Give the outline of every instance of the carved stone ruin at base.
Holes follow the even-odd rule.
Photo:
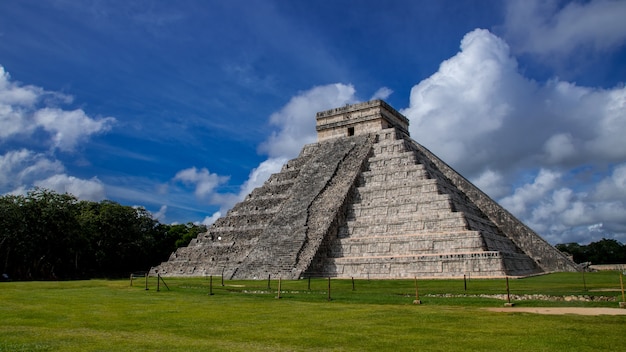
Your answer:
[[[151,270],[163,276],[223,276],[228,279],[257,279],[272,278],[295,279],[306,277],[374,278],[424,278],[525,276],[558,271],[578,271],[573,262],[428,150],[410,138],[407,119],[383,101],[376,100],[317,113],[318,142],[304,147],[298,157],[288,162],[261,187],[256,189],[186,247],[180,248],[165,262]]]

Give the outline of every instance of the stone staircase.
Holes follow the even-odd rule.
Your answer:
[[[319,257],[319,262],[306,273],[311,276],[361,277],[378,278],[403,277],[447,277],[468,274],[475,276],[525,275],[538,272],[539,268],[526,256],[476,207],[468,204],[463,193],[459,192],[441,173],[426,164],[420,163],[418,154],[396,129],[388,129],[380,132],[372,154],[367,163],[367,170],[359,175],[358,184],[351,202],[348,206],[346,220],[340,227],[336,239],[326,247],[327,252]]]
[[[296,182],[302,168],[314,156],[317,149],[317,144],[312,144],[304,147],[299,156],[285,164],[280,172],[271,176],[261,187],[255,189],[241,202],[236,205],[223,217],[217,220],[209,229],[207,233],[200,235],[186,247],[182,247],[172,254],[167,262],[163,263],[150,271],[166,276],[196,276],[223,275],[227,277],[232,277],[253,249],[258,246],[260,238],[277,215],[281,213],[285,202],[292,196],[291,190]]]
[[[232,277],[237,278],[261,278],[267,276],[298,279],[308,267],[324,238],[333,232],[333,226],[342,212],[346,197],[360,172],[363,164],[369,153],[375,137],[368,135],[352,137],[348,140],[335,140],[319,143],[314,157],[302,166],[294,185],[290,190],[290,196],[281,204],[281,209],[274,217],[259,238],[257,245],[247,256]]]

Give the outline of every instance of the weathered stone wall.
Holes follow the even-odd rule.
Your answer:
[[[578,271],[576,264],[542,238],[498,204],[433,154],[427,149],[410,139],[411,144],[438,170],[460,191],[470,200],[464,204],[472,203],[487,217],[523,252],[533,259],[544,272],[567,271]]]
[[[261,235],[255,247],[246,257],[233,276],[234,278],[265,277],[269,275],[286,278],[299,278],[303,271],[307,269],[325,236],[329,235],[329,229],[341,208],[349,191],[360,171],[361,165],[368,155],[375,136],[362,135],[339,140],[333,140],[320,143],[315,154],[301,169],[289,196]]]
[[[359,183],[346,210],[346,221],[339,225],[336,239],[321,246],[317,259],[306,273],[307,276],[367,277],[450,277],[465,272],[484,277],[512,275],[517,276],[541,272],[533,260],[523,254],[476,206],[462,204],[467,198],[459,191],[439,172],[428,165],[417,163],[421,156],[403,140],[406,135],[396,129],[388,129],[379,132],[378,140],[364,170],[359,177]]]
[[[159,273],[166,276],[193,276],[216,275],[232,276],[256,245],[272,220],[282,211],[283,205],[291,195],[291,190],[295,183],[303,166],[307,164],[317,151],[318,144],[312,144],[304,147],[299,156],[285,164],[280,173],[274,174],[260,187],[255,189],[244,200],[233,207],[224,217],[217,220],[209,229],[207,233],[200,235],[187,246],[180,248],[170,256],[169,260],[152,269],[153,273]]]
[[[408,119],[402,115],[382,100],[375,100],[373,101],[356,104],[317,113],[316,118],[316,128],[318,135],[318,141],[347,136],[349,135],[347,129],[352,127],[354,135],[376,133],[383,129],[390,128],[394,128],[408,134]]]

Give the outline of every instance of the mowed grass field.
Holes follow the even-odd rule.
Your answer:
[[[146,291],[144,278],[136,279],[131,287],[129,280],[100,280],[53,282],[0,282],[0,351],[621,351],[626,350],[626,316],[543,315],[511,312],[502,313],[487,311],[487,307],[502,307],[505,301],[484,295],[506,294],[506,280],[417,280],[422,305],[415,305],[415,280],[354,280],[331,280],[330,302],[328,298],[328,279],[309,280],[281,281],[281,299],[277,299],[278,281],[255,281],[225,281],[223,287],[219,276],[212,279],[212,296],[209,278],[164,278],[169,290],[162,283],[157,293],[157,279],[150,277]],[[611,302],[551,301],[535,300],[513,301],[519,307],[555,306],[562,307],[617,307],[621,298],[619,274],[615,272],[585,273],[584,282],[581,273],[561,273],[509,281],[511,295],[542,294],[553,296],[600,296],[616,298]]]

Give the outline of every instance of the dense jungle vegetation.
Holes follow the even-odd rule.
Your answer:
[[[556,248],[573,256],[573,260],[577,263],[581,263],[588,262],[592,264],[626,264],[626,245],[623,244],[613,239],[607,239],[603,238],[602,240],[585,245],[581,245],[577,243],[557,244]]]
[[[135,271],[144,271],[166,260],[177,247],[186,246],[190,240],[206,230],[205,225],[185,224],[170,225],[158,223],[146,209],[122,205],[106,200],[99,202],[79,200],[70,194],[60,194],[42,189],[35,189],[24,195],[7,195],[0,197],[0,275],[13,280],[54,280],[103,277],[124,277]]]
[[[185,224],[162,224],[153,218],[149,212],[142,208],[121,205],[107,200],[99,202],[79,200],[70,194],[60,194],[44,189],[35,189],[24,195],[6,195],[0,197],[0,274],[14,280],[49,280],[112,277],[124,277],[135,271],[144,271],[166,260],[176,248],[187,245],[189,241],[207,230],[205,225]],[[575,243],[561,244],[556,246],[559,250],[569,253],[577,263],[609,264],[626,263],[626,246],[613,239],[604,239],[585,245]]]

